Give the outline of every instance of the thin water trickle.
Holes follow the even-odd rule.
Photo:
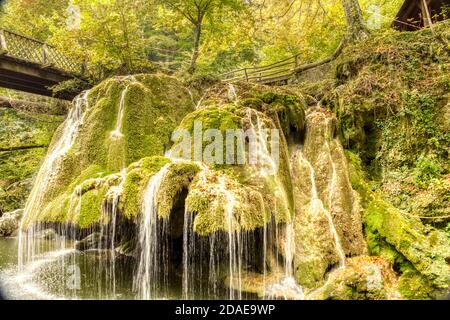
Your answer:
[[[227,90],[228,98],[228,99],[234,102],[235,103],[237,103],[239,99],[237,94],[236,89],[234,85],[230,83],[228,86],[228,92]]]
[[[127,94],[131,85],[138,82],[134,76],[128,76],[124,78],[124,80],[129,82],[122,91],[120,96],[118,113],[116,123],[115,129],[111,132],[111,138],[116,139],[123,137],[123,132],[122,134],[123,126],[123,119],[125,111],[125,103]]]

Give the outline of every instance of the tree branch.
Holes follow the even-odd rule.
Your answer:
[[[303,65],[300,66],[294,69],[294,73],[299,73],[312,69],[330,62],[336,59],[341,53],[347,42],[347,38],[344,38],[340,43],[336,50],[335,51],[331,56],[324,59],[320,61]]]
[[[195,18],[188,12],[185,11],[178,6],[173,2],[169,0],[166,0],[166,4],[174,10],[180,13],[181,14],[193,24],[195,25],[197,22]]]

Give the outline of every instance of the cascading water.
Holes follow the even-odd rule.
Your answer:
[[[21,224],[21,229],[19,233],[19,249],[18,261],[19,269],[22,270],[27,262],[33,261],[35,256],[41,252],[36,246],[36,233],[40,231],[39,226],[29,226],[28,230],[24,230],[24,224],[30,218],[39,214],[39,208],[48,189],[50,184],[56,175],[59,169],[60,163],[72,146],[77,136],[79,130],[83,123],[85,112],[89,106],[88,99],[89,91],[86,91],[74,99],[73,106],[68,115],[65,121],[59,138],[50,149],[38,173],[29,197],[25,206],[23,218]]]
[[[234,85],[230,83],[228,86],[228,90],[227,95],[228,93],[228,99],[236,103],[238,100],[239,99],[237,94],[236,89]]]
[[[131,85],[138,82],[134,76],[128,76],[123,79],[128,82],[124,89],[122,91],[120,96],[118,113],[116,123],[115,129],[111,132],[111,138],[116,139],[120,139],[123,135],[122,131],[123,123],[123,119],[125,111],[125,102],[128,91]]]
[[[157,209],[157,198],[159,189],[162,181],[168,172],[170,164],[166,164],[162,169],[151,178],[144,193],[142,207],[142,220],[139,231],[139,241],[140,255],[138,268],[134,283],[140,298],[145,299],[149,299],[162,298],[167,292],[168,258],[168,243],[167,234],[169,219],[159,219]]]
[[[233,193],[228,190],[226,186],[225,180],[223,177],[219,177],[219,192],[223,194],[226,200],[225,207],[225,212],[224,212],[227,223],[228,248],[229,262],[229,284],[230,292],[229,299],[242,299],[242,260],[241,249],[242,251],[240,233],[234,217],[234,209],[236,201]],[[237,296],[236,297],[234,288],[238,290]]]
[[[278,165],[273,156],[278,150],[269,150],[268,142],[268,130],[263,121],[256,110],[252,109],[247,109],[247,117],[250,128],[256,141],[255,155],[256,157],[260,175],[274,180],[276,198],[281,200],[281,204],[285,212],[290,212],[286,191],[278,175]],[[289,298],[304,299],[303,289],[296,283],[293,274],[294,236],[295,238],[294,223],[291,215],[287,218],[292,220],[285,223],[284,236],[284,277],[280,283],[272,284],[266,288],[266,267],[264,264],[264,296],[271,297],[284,296],[279,292],[290,291]],[[263,232],[263,236],[264,260],[266,260],[268,247],[267,228],[265,225]],[[278,242],[278,227],[276,223],[273,226],[271,223],[270,227],[275,229],[275,241]],[[274,144],[270,147],[274,148]]]
[[[319,198],[316,186],[315,179],[315,173],[314,169],[311,164],[303,155],[303,154],[300,148],[297,153],[299,160],[309,169],[309,173],[311,184],[311,191],[310,210],[313,212],[323,212],[328,222],[330,230],[333,236],[335,248],[337,253],[339,257],[339,266],[342,267],[345,265],[345,254],[340,243],[339,235],[338,234],[331,215],[329,210],[325,208],[325,207],[321,199]],[[333,177],[331,183],[332,187],[335,183],[336,179],[336,172],[333,166]],[[332,198],[330,195],[330,209],[332,204]],[[333,187],[330,188],[333,190]]]
[[[123,169],[120,174],[120,183],[116,186],[111,186],[106,195],[106,200],[102,208],[102,220],[100,224],[99,238],[97,245],[97,250],[100,252],[103,259],[99,259],[98,270],[104,270],[105,274],[105,285],[103,285],[102,281],[99,277],[98,284],[98,291],[99,296],[102,296],[102,290],[104,286],[109,292],[106,297],[116,297],[116,237],[117,219],[119,212],[119,201],[122,194],[126,176],[126,169]]]

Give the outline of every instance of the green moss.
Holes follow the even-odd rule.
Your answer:
[[[78,217],[74,217],[74,220],[80,228],[87,228],[93,225],[101,222],[102,212],[102,207],[105,197],[108,188],[103,188],[99,190],[94,189],[84,193],[81,199],[81,203],[79,215]]]
[[[10,108],[0,108],[0,149],[21,148],[36,146],[36,148],[10,151],[0,151],[0,213],[14,210],[23,207],[30,190],[32,177],[38,168],[45,154],[53,134],[59,124],[63,121],[63,117],[52,115],[39,113],[39,110],[25,110]],[[46,110],[43,105],[42,108],[47,112],[53,112],[50,110]]]
[[[161,184],[158,197],[158,215],[163,218],[169,217],[177,198],[183,189],[187,190],[193,179],[200,169],[197,164],[188,162],[183,162],[179,163],[175,163],[170,166],[167,174]]]
[[[417,218],[403,214],[402,212],[383,200],[379,193],[372,192],[362,176],[360,162],[355,155],[347,153],[350,163],[355,164],[350,167],[350,175],[353,188],[359,192],[362,198],[365,211],[363,216],[365,229],[370,250],[375,254],[380,253],[382,246],[379,242],[384,241],[389,244],[405,257],[411,264],[437,288],[446,288],[450,283],[450,268],[447,263],[450,253],[450,243],[448,238],[439,231],[429,227],[424,226]]]
[[[249,186],[245,186],[220,172],[210,170],[203,171],[196,176],[190,186],[188,195],[185,201],[185,205],[188,212],[195,213],[194,226],[194,231],[200,235],[205,236],[220,231],[228,232],[230,228],[234,230],[243,230],[247,231],[262,227],[270,221],[270,216],[271,212],[266,204],[268,197],[272,203],[274,202],[273,195],[265,194],[261,191]],[[230,227],[228,215],[231,211],[233,214]]]
[[[195,111],[187,115],[182,121],[179,127],[187,130],[191,133],[194,133],[194,125],[196,121],[201,122],[203,131],[210,129],[219,129],[224,135],[227,129],[236,129],[240,128],[240,117],[235,114],[237,107],[233,105],[219,106],[213,105]]]
[[[399,291],[404,298],[415,300],[420,299],[436,299],[436,290],[430,282],[418,272],[414,270],[408,270],[402,274],[399,279],[399,286],[398,284]]]
[[[24,218],[24,226],[37,222],[56,222],[63,223],[70,222],[82,228],[85,228],[99,222],[101,214],[101,204],[106,194],[108,187],[107,181],[112,181],[105,179],[109,174],[109,172],[104,171],[98,166],[90,166],[79,175],[68,187],[65,192],[55,196],[37,216]]]
[[[128,92],[126,100],[126,105],[137,106],[137,108],[125,107],[125,122],[123,127],[125,136],[131,138],[127,140],[128,159],[127,163],[133,162],[147,156],[163,155],[165,150],[169,145],[172,132],[187,113],[194,109],[189,92],[174,78],[163,76],[139,75],[135,77],[145,86],[137,85],[131,86]]]
[[[420,156],[417,161],[416,166],[414,169],[413,174],[414,183],[420,187],[424,187],[428,186],[432,179],[436,179],[440,177],[443,171],[443,169],[440,165],[436,158],[432,156]]]
[[[170,162],[169,159],[162,157],[148,157],[142,159],[139,161],[130,165],[127,170],[126,179],[123,185],[123,195],[120,199],[120,206],[124,215],[128,219],[132,219],[138,216],[140,212],[143,194],[148,183],[151,177],[155,174],[166,164]]]
[[[298,96],[286,94],[270,92],[263,93],[259,98],[267,105],[263,106],[263,110],[268,113],[271,112],[275,112],[279,119],[281,128],[287,137],[289,136],[292,130],[296,131],[298,133],[303,131],[305,124],[305,104]]]

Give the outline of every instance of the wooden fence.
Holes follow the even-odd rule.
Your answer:
[[[82,75],[85,70],[84,66],[78,65],[54,47],[41,41],[4,29],[0,29],[0,55],[4,55],[29,63],[37,64],[43,67],[48,67],[71,74],[78,75]]]
[[[256,82],[264,84],[269,84],[288,81],[295,76],[295,71],[299,66],[299,54],[296,55],[269,65],[238,69],[220,75],[221,79],[226,82],[243,81],[252,82]]]

